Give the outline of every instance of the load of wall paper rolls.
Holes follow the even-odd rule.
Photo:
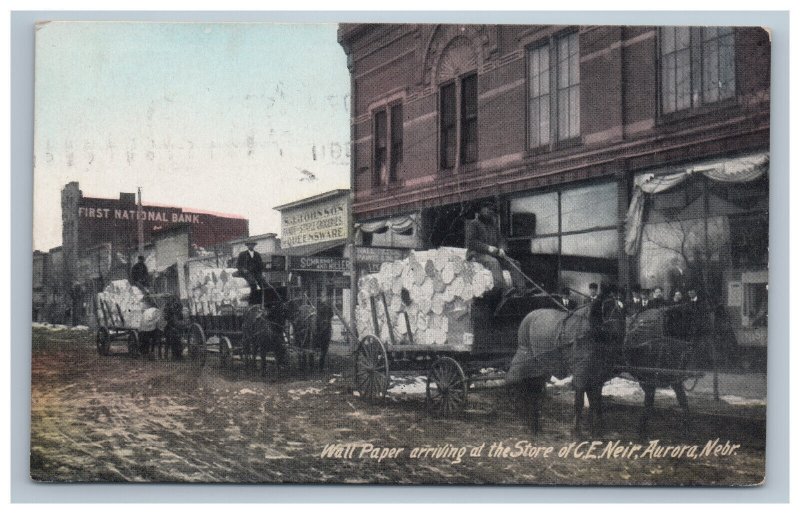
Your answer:
[[[97,294],[97,314],[98,322],[107,326],[112,326],[144,331],[151,331],[163,326],[162,311],[153,305],[139,288],[130,284],[128,280],[116,280],[109,283],[102,292]]]
[[[466,250],[459,248],[440,248],[426,251],[412,251],[408,258],[382,264],[378,273],[363,276],[358,283],[358,299],[356,311],[356,322],[359,335],[375,334],[384,342],[390,342],[389,327],[393,329],[396,342],[435,345],[467,342],[471,337],[472,330],[469,317],[472,300],[493,289],[493,278],[491,272],[479,263],[466,260]],[[403,312],[409,316],[407,323]],[[388,310],[384,309],[383,298]]]
[[[247,307],[250,291],[249,285],[245,279],[233,274],[238,271],[234,268],[204,268],[191,273],[188,280],[189,310],[191,315],[220,315],[220,306]]]

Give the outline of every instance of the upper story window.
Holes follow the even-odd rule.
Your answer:
[[[664,27],[659,30],[660,56],[661,102],[661,112],[666,114],[710,104],[733,97],[735,92],[734,33],[732,27]]]
[[[373,142],[374,146],[373,153],[373,168],[372,183],[373,187],[385,186],[391,183],[396,182],[399,176],[398,172],[403,159],[403,113],[402,104],[395,104],[388,108],[384,108],[374,112],[373,117]]]
[[[476,163],[478,152],[478,113],[477,90],[477,75],[473,73],[440,86],[440,165],[442,169],[451,169],[455,167],[457,156],[461,164]]]
[[[571,140],[580,136],[580,59],[578,34],[574,32],[556,37],[528,51],[528,105],[529,113],[528,121],[529,148],[538,148],[556,142]]]

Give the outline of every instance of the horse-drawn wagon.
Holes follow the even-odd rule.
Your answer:
[[[262,371],[265,371],[267,361],[271,360],[281,364],[291,355],[299,356],[301,364],[312,361],[327,348],[316,343],[318,321],[316,308],[303,298],[290,299],[289,288],[263,281],[261,290],[254,296],[247,281],[238,275],[235,268],[205,268],[193,273],[189,281],[189,320],[187,335],[189,357],[200,364],[205,364],[207,353],[218,354],[222,366],[231,367],[235,361],[242,361],[247,366],[255,366],[260,356]]]
[[[405,259],[382,264],[380,272],[360,278],[356,316],[356,326],[360,338],[354,353],[354,387],[361,397],[371,400],[383,399],[391,387],[392,377],[426,372],[426,404],[430,412],[442,416],[447,416],[465,409],[470,388],[475,383],[499,378],[517,349],[517,333],[521,320],[530,312],[538,308],[559,306],[554,298],[541,290],[520,296],[503,297],[501,290],[495,287],[491,272],[478,263],[465,259],[466,250],[455,248],[442,248],[421,252],[413,252]]]
[[[109,283],[103,291],[95,295],[94,302],[97,325],[95,336],[97,352],[101,355],[108,355],[114,342],[125,342],[129,356],[135,357],[150,353],[155,346],[161,352],[169,312],[178,301],[174,295],[167,293],[148,293],[124,280],[116,280]]]

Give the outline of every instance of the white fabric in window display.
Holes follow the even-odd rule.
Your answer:
[[[367,223],[356,224],[356,229],[365,233],[380,233],[389,230],[397,234],[400,234],[406,232],[414,227],[416,219],[415,214],[411,214]]]
[[[753,181],[768,171],[769,167],[769,156],[767,152],[740,158],[727,160],[695,166],[672,174],[656,176],[652,175],[646,175],[636,178],[633,195],[626,218],[625,251],[627,255],[636,255],[640,249],[644,214],[645,194],[656,194],[673,188],[680,184],[694,174],[701,174],[714,181],[732,183],[741,183]]]

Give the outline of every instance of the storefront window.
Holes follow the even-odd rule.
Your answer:
[[[551,192],[511,200],[511,237],[532,237],[558,233],[558,192]]]
[[[597,185],[563,191],[561,196],[562,228],[564,232],[585,230],[600,227],[616,226],[617,216],[617,185],[613,183]]]
[[[617,230],[604,230],[594,232],[566,235],[562,236],[562,255],[569,255],[587,257],[614,259],[617,255]]]
[[[510,231],[512,239],[519,239],[517,246],[530,242],[530,254],[539,256],[530,267],[540,267],[545,256],[550,255],[552,271],[539,271],[533,273],[559,279],[549,287],[555,289],[560,285],[567,285],[574,289],[585,289],[590,281],[612,281],[616,271],[616,258],[618,254],[617,203],[617,182],[606,182],[515,198],[510,201]]]

